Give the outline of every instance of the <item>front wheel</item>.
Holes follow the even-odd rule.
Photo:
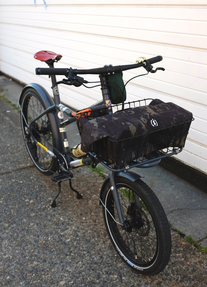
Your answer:
[[[169,225],[164,211],[158,199],[151,189],[146,184],[140,180],[133,182],[121,176],[115,177],[116,186],[124,219],[125,227],[119,224],[119,221],[111,189],[110,181],[108,181],[104,188],[102,195],[102,200],[105,206],[103,206],[103,213],[106,227],[111,240],[122,259],[131,267],[138,271],[139,273],[147,275],[153,275],[162,271],[169,261],[171,250],[171,237]]]

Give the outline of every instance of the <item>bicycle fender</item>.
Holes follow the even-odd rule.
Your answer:
[[[27,89],[34,89],[40,96],[45,106],[45,108],[47,108],[53,105],[54,105],[54,103],[52,99],[48,93],[41,85],[34,83],[30,83],[24,87],[21,93],[19,100],[19,104],[21,105],[23,95]],[[50,119],[52,132],[55,140],[55,146],[60,152],[63,150],[63,146],[61,140],[60,142],[59,122],[56,116],[53,112],[49,112],[48,115]]]
[[[122,177],[131,181],[134,182],[139,179],[142,178],[142,175],[139,174],[132,171],[126,171],[128,172],[120,171],[122,172],[117,172],[115,176],[115,180],[117,176],[118,177]],[[108,182],[109,180],[110,182],[110,175],[108,175],[103,184],[101,188],[100,197],[100,198],[103,202],[103,194],[105,187]],[[101,202],[100,203],[101,205]]]
[[[44,103],[46,108],[51,107],[49,106],[54,105],[54,103],[47,91],[40,85],[35,83],[31,83],[27,85],[23,88],[23,89],[20,96],[19,100],[20,106],[22,101],[22,96],[27,89],[32,88],[38,93],[41,97]]]

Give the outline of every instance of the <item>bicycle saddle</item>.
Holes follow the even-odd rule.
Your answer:
[[[41,50],[43,51],[40,51],[36,53],[35,52],[34,58],[38,60],[46,62],[52,60],[52,61],[56,61],[56,62],[60,60],[62,57],[62,55],[54,53],[55,52],[49,51]]]

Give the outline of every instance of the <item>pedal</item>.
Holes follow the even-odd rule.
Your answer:
[[[64,173],[66,174],[62,173],[64,174],[59,174],[55,176],[51,177],[51,180],[55,182],[60,182],[64,181],[69,180],[73,177],[72,173],[66,173],[68,174]]]

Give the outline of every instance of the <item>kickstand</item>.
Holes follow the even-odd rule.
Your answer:
[[[76,190],[72,187],[71,179],[69,179],[69,185],[72,191],[73,190],[76,194],[77,192],[77,199],[81,199],[82,197],[82,195]]]
[[[51,205],[52,208],[54,208],[58,205],[56,203],[56,199],[57,199],[61,192],[61,182],[58,182],[58,185],[59,189],[58,193],[54,199]]]

